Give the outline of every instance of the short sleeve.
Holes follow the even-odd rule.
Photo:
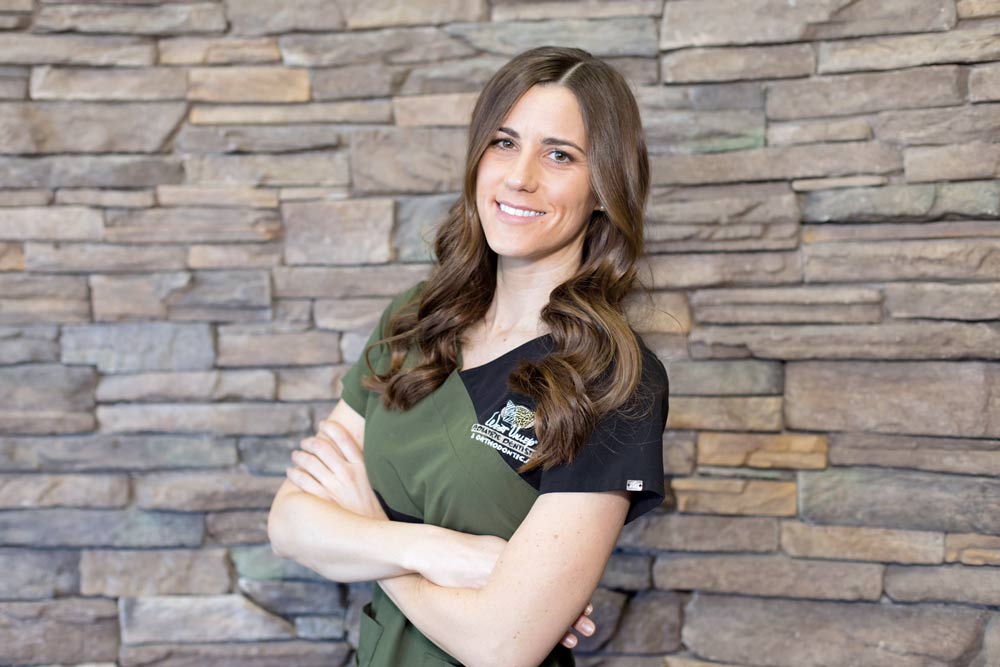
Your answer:
[[[374,392],[362,387],[362,377],[369,374],[368,366],[365,360],[364,351],[370,345],[383,337],[384,332],[392,315],[410,300],[424,285],[426,281],[420,282],[393,297],[382,313],[379,322],[374,328],[363,347],[361,356],[341,378],[341,399],[362,416],[366,415],[366,409],[369,398],[373,396]],[[368,357],[373,367],[377,367],[378,362],[384,351],[383,345],[371,350]]]
[[[622,490],[629,491],[630,504],[625,521],[626,525],[644,514],[660,506],[665,496],[663,457],[663,432],[666,424],[669,406],[669,382],[666,369],[654,353],[641,345],[643,352],[643,372],[638,394],[645,399],[637,406],[629,406],[629,412],[643,414],[640,418],[633,414],[625,415],[620,411],[608,415],[598,423],[588,443],[577,454],[572,462],[541,473],[539,493]]]

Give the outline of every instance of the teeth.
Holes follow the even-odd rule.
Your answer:
[[[524,211],[510,207],[498,202],[499,206],[504,212],[521,217],[534,217],[539,216],[544,214],[542,212]]]

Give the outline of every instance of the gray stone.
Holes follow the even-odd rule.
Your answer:
[[[294,627],[284,619],[266,612],[239,594],[222,595],[125,597],[120,599],[121,636],[123,644],[146,644],[160,642],[178,643],[271,640],[294,638]]]
[[[279,404],[264,402],[244,402],[240,403],[170,404],[128,404],[99,406],[96,411],[102,430],[113,433],[160,431],[179,433],[203,433],[215,435],[274,435],[305,432],[311,424],[307,407],[291,404]]]
[[[230,440],[205,437],[189,437],[170,435],[119,435],[100,433],[66,437],[17,437],[0,435],[0,470],[30,472],[40,471],[61,472],[111,470],[137,470],[199,467],[204,468],[231,466],[237,462],[235,443]]]
[[[125,507],[129,501],[129,479],[124,475],[74,474],[53,475],[49,474],[0,474],[0,509],[21,508],[68,507],[118,508]]]
[[[192,512],[213,510],[260,508],[269,509],[283,478],[251,475],[241,472],[224,472],[178,472],[148,473],[134,478],[135,507],[149,510],[156,509]]]
[[[779,394],[782,390],[782,369],[773,363],[762,360],[700,360],[694,361],[677,360],[666,363],[671,394],[697,395]]]
[[[5,188],[72,187],[143,187],[182,182],[184,178],[184,167],[181,158],[169,155],[57,155],[59,156],[0,157],[0,186]],[[51,207],[37,210],[12,209],[3,211],[1,229],[4,237],[8,237],[9,220],[22,216],[35,238],[42,240],[54,240],[62,237],[62,232],[42,233],[37,219],[59,217],[61,226],[66,219],[83,220],[88,235],[82,238],[87,240],[100,238],[91,229],[99,229],[100,211],[82,207]],[[69,221],[68,228],[76,239],[80,225]],[[55,37],[43,37],[48,40]]]
[[[803,471],[799,477],[800,518],[811,523],[845,524],[916,530],[996,534],[1000,525],[999,513],[1000,483],[996,478],[988,477],[862,467],[832,468],[826,471]]]
[[[119,646],[117,610],[114,600],[67,597],[49,601],[33,602],[0,602],[0,616],[5,620],[0,627],[0,664],[77,664],[81,662],[115,662]]]
[[[43,207],[23,206],[21,207],[0,209],[0,237],[7,239],[55,241],[95,241],[102,239],[103,229],[103,218],[100,211],[82,206],[49,206]],[[14,159],[10,159],[5,167],[5,160],[0,160],[0,174],[4,174],[7,168],[13,170],[0,177],[0,183],[6,187],[12,187],[16,181],[11,182],[7,179],[15,173]],[[6,290],[0,293],[7,294]]]
[[[281,224],[274,211],[249,209],[223,209],[208,207],[179,207],[175,208],[129,209],[114,209],[107,212],[105,239],[112,242],[139,243],[217,242],[254,241],[268,241],[278,238],[281,233]]]
[[[177,135],[175,142],[177,150],[189,153],[219,153],[274,152],[333,149],[342,145],[342,138],[335,125],[318,123],[282,126],[264,125],[216,125],[208,126],[184,125]]]
[[[349,185],[351,177],[347,150],[317,150],[300,153],[276,154],[193,155],[184,159],[185,169],[190,183],[202,185],[224,185],[336,187]],[[279,237],[280,225],[272,212],[252,211],[248,212],[207,209],[203,211],[187,210],[173,213],[179,225],[186,218],[202,215],[204,220],[193,220],[194,229],[205,235],[214,230],[208,223],[220,224],[219,217],[228,218],[236,224],[235,229],[217,228],[215,237],[189,239],[193,241],[250,240],[271,240]]]
[[[80,556],[81,594],[89,596],[117,597],[134,596],[195,594],[220,594],[230,591],[230,581],[225,548],[203,548],[197,549],[90,550],[84,550]]]
[[[676,513],[664,514],[651,513],[625,526],[618,541],[618,546],[660,551],[710,551],[769,552],[778,549],[779,524],[776,519],[764,517],[733,517],[686,515]]]
[[[712,349],[742,349],[757,357],[775,359],[966,359],[971,358],[1000,359],[1000,326],[984,323],[969,323],[910,321],[894,321],[875,324],[846,324],[830,327],[819,325],[788,325],[780,327],[758,326],[703,326],[694,331],[689,338],[692,352],[700,356],[712,356]]]
[[[265,325],[267,329],[256,329],[234,325],[223,325],[218,327],[218,366],[314,365],[341,362],[339,349],[340,333],[311,330],[298,330],[298,325],[280,326]]]
[[[269,538],[267,530],[268,510],[254,511],[230,511],[208,512],[205,517],[206,535],[206,543],[226,545],[252,544],[269,543]]]
[[[699,594],[685,608],[685,624],[682,635],[685,646],[700,657],[711,661],[794,667],[946,667],[959,663],[978,648],[980,633],[991,614],[985,610],[935,605],[902,605],[771,599],[754,597]]]
[[[831,464],[842,466],[870,465],[883,467],[973,474],[1000,475],[1000,440],[993,440],[974,438],[950,438],[856,432],[834,433],[831,437],[829,459]]]
[[[0,598],[9,599],[64,598],[79,593],[80,581],[78,570],[79,556],[78,552],[67,550],[44,550],[13,548],[0,548],[0,567],[5,574],[0,580]]]
[[[212,334],[207,324],[179,324],[164,322],[136,322],[64,326],[61,338],[61,361],[65,364],[92,364],[104,373],[162,370],[199,370],[211,368],[215,359]]]
[[[84,547],[88,546],[125,547],[197,547],[202,543],[203,521],[200,515],[187,513],[147,512],[136,510],[41,509],[37,510],[10,510],[0,513],[0,543],[11,546],[54,547]]]
[[[33,29],[39,32],[55,32],[128,33],[154,35],[225,31],[227,21],[223,7],[215,3],[204,2],[189,4],[176,3],[146,7],[115,7],[108,9],[100,6],[78,5],[43,5],[34,17]]]
[[[280,36],[279,41],[283,62],[288,66],[299,67],[335,66],[377,62],[389,64],[404,64],[437,61],[456,58],[466,58],[476,55],[476,50],[458,35],[450,34],[454,25],[447,26],[448,32],[437,27],[400,28],[320,34],[300,33]],[[316,26],[310,25],[309,31],[317,30]]]
[[[180,400],[208,401],[215,400],[267,400],[276,398],[277,383],[273,372],[268,370],[213,370],[168,373],[156,372],[106,376],[102,377],[96,391],[97,400],[103,402],[130,401],[153,401],[166,402]]]
[[[391,192],[426,193],[460,189],[467,138],[467,130],[455,128],[399,128],[390,127],[359,130],[353,133],[350,152],[351,182],[353,189],[360,194],[379,194]]]
[[[860,241],[806,244],[803,249],[802,266],[806,282],[855,281],[889,281],[939,279],[968,280],[972,281],[995,280],[1000,277],[1000,239],[921,239],[902,239],[891,244]]]
[[[285,225],[284,259],[286,264],[367,264],[388,262],[392,259],[390,240],[393,223],[393,200],[388,198],[367,198],[341,201],[292,202],[282,205],[282,215]]]
[[[782,554],[766,555],[664,555],[657,558],[652,569],[656,588],[691,590],[763,596],[850,600],[878,600],[881,596],[884,565],[790,558]]]
[[[885,577],[886,594],[895,601],[916,602],[935,601],[954,602],[983,605],[997,605],[1000,598],[1000,568],[996,567],[953,564],[936,566],[900,565],[889,565],[886,570]]]
[[[953,64],[889,72],[847,74],[768,83],[767,114],[769,119],[781,119],[854,114],[885,110],[957,105],[963,103],[962,70]]]
[[[885,285],[885,303],[886,311],[892,318],[907,318],[969,320],[974,321],[1000,319],[1000,301],[996,298],[1000,291],[1000,283],[984,283],[960,285],[906,282]]]
[[[690,185],[694,184],[774,180],[851,175],[861,172],[879,174],[898,171],[903,163],[898,147],[876,142],[850,142],[841,144],[816,144],[759,148],[714,154],[651,156],[652,182],[656,185]]]
[[[698,0],[671,0],[664,7],[659,48],[666,50],[690,46],[722,44],[740,44],[829,39],[895,32],[924,32],[949,30],[955,26],[956,14],[953,4],[944,0],[913,2],[909,0],[864,0],[845,4],[842,0],[820,0],[790,4],[782,0],[716,0],[711,12],[704,11],[704,4]]]
[[[978,437],[1000,437],[1000,393],[996,390],[1000,377],[1000,365],[969,361],[948,362],[938,361],[874,361],[803,361],[786,364],[785,409],[786,427],[794,429],[874,432],[878,433]]]
[[[1000,55],[1000,27],[988,24],[978,25],[974,24],[938,34],[891,35],[851,40],[820,42],[818,53],[818,72],[822,73],[864,70],[894,70],[938,63],[972,62],[996,60]]]
[[[0,133],[9,138],[4,144],[3,152],[23,154],[50,153],[113,153],[153,153],[159,151],[169,135],[182,120],[186,112],[184,103],[149,102],[107,103],[78,101],[71,104],[63,102],[14,102],[0,103]],[[116,131],[107,131],[112,126]]]
[[[120,667],[147,667],[152,664],[161,667],[197,667],[207,665],[218,667],[271,667],[275,665],[294,665],[298,667],[329,667],[333,665],[346,665],[352,654],[352,647],[345,642],[292,640],[288,641],[249,641],[198,643],[161,643],[149,645],[137,645],[123,644],[118,656]]]
[[[581,48],[600,58],[612,56],[655,56],[657,52],[657,27],[655,19],[644,17],[616,17],[594,21],[576,18],[534,21],[452,23],[443,27],[445,31],[478,49],[487,53],[511,55],[532,47],[550,43],[554,34],[559,34],[559,45]]]
[[[32,68],[30,82],[31,100],[121,100],[126,101],[184,99],[186,95],[186,72],[180,68],[151,66],[142,68],[66,67],[44,65]]]
[[[408,263],[391,265],[353,268],[343,267],[276,267],[272,273],[275,296],[289,298],[342,298],[377,297],[394,296],[427,277],[431,263]]]
[[[156,44],[143,37],[106,35],[92,36],[32,34],[12,32],[7,34],[0,48],[0,61],[8,65],[21,64],[25,65],[54,64],[136,67],[149,67],[156,63]]]
[[[238,580],[239,590],[261,607],[271,612],[284,616],[302,614],[331,614],[346,611],[340,585],[335,582],[327,581],[263,581],[241,578]]]
[[[606,646],[606,650],[615,653],[663,653],[676,651],[681,648],[682,608],[682,598],[676,592],[652,590],[638,592],[629,602],[614,636]]]
[[[108,273],[144,270],[149,271],[165,271],[185,269],[187,252],[183,247],[173,246],[105,245],[93,243],[29,242],[25,243],[25,270],[48,273]]]

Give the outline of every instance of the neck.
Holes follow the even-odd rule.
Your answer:
[[[541,321],[540,312],[549,301],[552,290],[572,276],[579,268],[581,254],[566,253],[562,258],[551,258],[545,263],[498,257],[495,294],[484,320],[487,335],[504,335],[515,332],[537,335],[547,334],[547,326]]]

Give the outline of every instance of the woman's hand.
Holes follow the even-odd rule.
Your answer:
[[[300,444],[301,448],[293,451],[291,457],[298,467],[286,468],[286,474],[289,480],[303,491],[327,500],[332,500],[348,511],[374,519],[388,520],[369,482],[361,448],[347,431],[336,421],[325,420],[320,422],[320,429],[315,436],[303,439]]]

